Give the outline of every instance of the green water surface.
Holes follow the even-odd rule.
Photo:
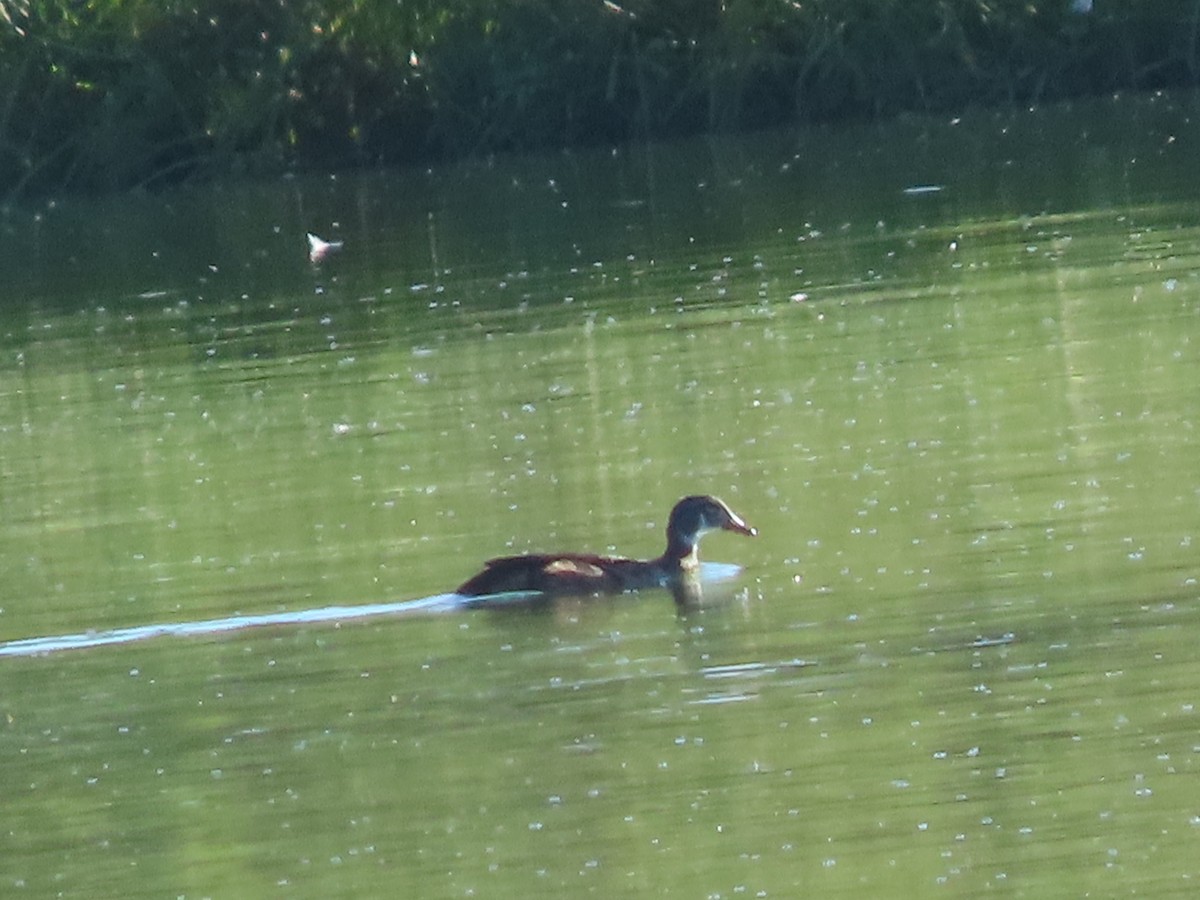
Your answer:
[[[287,625],[0,660],[0,756],[4,757],[0,895],[69,897],[664,896],[691,897],[1192,896],[1200,875],[1197,532],[1200,515],[1200,192],[1194,102],[1156,96],[1061,109],[514,160],[454,169],[190,189],[152,198],[68,199],[1,218],[0,377],[0,640],[404,600],[451,590],[490,556],[543,548],[656,555],[669,506],[684,493],[716,492],[761,532],[708,537],[703,556],[746,566],[741,580],[701,609],[680,613],[666,593],[563,603],[543,612],[486,610]],[[346,244],[316,267],[306,260],[306,229]]]

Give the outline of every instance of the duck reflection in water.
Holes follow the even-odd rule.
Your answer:
[[[457,588],[457,595],[484,598],[499,595],[523,595],[525,600],[544,600],[556,597],[613,594],[650,588],[668,588],[680,605],[693,605],[701,599],[701,569],[697,549],[700,538],[710,531],[723,530],[754,537],[758,532],[720,500],[707,494],[682,498],[671,510],[666,530],[668,546],[662,555],[652,561],[584,554],[532,554],[498,558],[487,561],[484,569]]]

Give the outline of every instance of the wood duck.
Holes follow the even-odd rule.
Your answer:
[[[472,597],[512,592],[540,592],[547,595],[575,595],[610,594],[655,587],[677,588],[685,582],[695,582],[699,566],[697,547],[700,538],[709,531],[724,530],[755,537],[757,530],[749,526],[722,501],[712,496],[699,495],[682,498],[671,510],[666,530],[668,547],[660,557],[648,561],[586,554],[533,554],[498,558],[487,561],[483,570],[457,588],[456,594]]]

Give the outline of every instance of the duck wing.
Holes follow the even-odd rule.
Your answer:
[[[550,594],[585,594],[618,592],[627,588],[624,574],[630,565],[640,565],[635,560],[580,554],[531,554],[522,556],[502,557],[489,560],[482,571],[457,588],[456,593],[466,596],[477,596],[517,591],[538,591]]]

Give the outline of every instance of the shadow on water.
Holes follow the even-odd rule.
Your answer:
[[[71,634],[27,638],[0,643],[0,657],[37,656],[66,651],[137,642],[159,637],[191,637],[208,636],[266,626],[306,625],[390,616],[427,615],[479,609],[500,610],[546,608],[553,604],[555,597],[534,591],[521,591],[483,596],[466,596],[455,593],[438,594],[412,600],[347,606],[340,605],[293,611],[251,615],[235,615],[212,619],[174,623],[161,623]],[[682,605],[698,603],[704,599],[700,589],[704,586],[730,581],[741,572],[741,567],[731,564],[703,562],[698,582],[685,595],[675,591],[676,600]]]

